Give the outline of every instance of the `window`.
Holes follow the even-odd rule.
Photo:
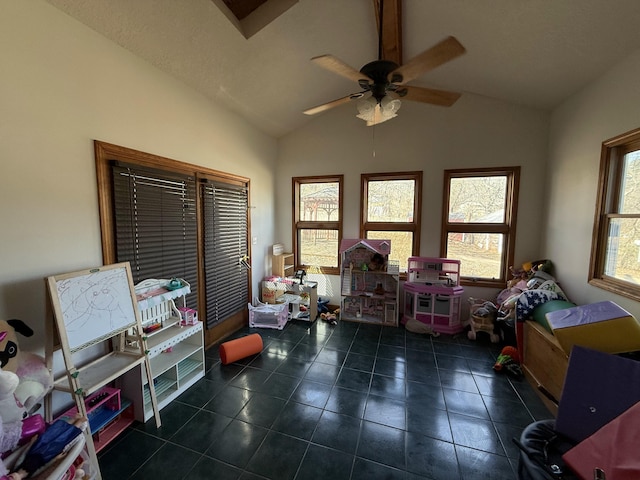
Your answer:
[[[361,178],[361,237],[372,239],[387,239],[391,241],[391,251],[388,259],[399,263],[400,272],[407,272],[408,257],[419,255],[422,181],[422,172],[363,174]]]
[[[508,268],[513,265],[514,257],[518,191],[519,185],[520,167],[506,167],[466,170],[445,170],[441,249],[441,257],[461,260],[461,284],[470,285],[502,288],[509,277]]]
[[[296,265],[310,272],[320,272],[330,274],[338,274],[339,246],[342,236],[342,206],[343,198],[342,193],[343,175],[308,177],[293,177],[293,215],[295,227],[294,250],[296,254]]]
[[[131,265],[134,284],[148,278],[182,277],[190,283],[192,292],[187,298],[190,307],[197,308],[199,317],[206,325],[205,335],[207,346],[247,322],[246,305],[251,298],[249,273],[241,260],[250,254],[248,238],[248,180],[188,164],[101,142],[95,143],[104,264],[128,261]]]
[[[589,275],[589,284],[635,299],[640,301],[640,128],[606,141],[602,143],[600,173]]]

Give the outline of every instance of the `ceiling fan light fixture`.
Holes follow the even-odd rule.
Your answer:
[[[401,101],[397,98],[392,97],[389,93],[384,97],[383,97],[380,103],[381,109],[384,112],[388,115],[394,114],[400,109],[401,105]]]
[[[368,95],[358,100],[357,105],[358,113],[357,117],[362,119],[368,122],[368,119],[373,118],[374,111],[377,104],[377,100],[371,95]]]
[[[365,121],[369,125],[374,125],[391,119],[397,116],[397,112],[401,105],[401,101],[387,94],[379,101],[372,95],[361,99],[357,102],[358,113],[357,117]]]

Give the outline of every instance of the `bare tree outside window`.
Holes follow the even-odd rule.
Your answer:
[[[515,238],[516,201],[519,178],[519,167],[508,168],[473,170],[451,170],[445,171],[442,253],[443,257],[460,260],[462,282],[467,284],[504,285],[508,277],[508,268],[513,262],[513,253]]]
[[[640,301],[640,128],[605,141],[602,145],[599,186],[592,244],[592,251],[589,274],[589,283],[599,287]]]
[[[390,240],[391,244],[390,260],[397,261],[400,267],[400,272],[406,273],[408,264],[408,257],[419,255],[419,237],[420,231],[419,224],[421,203],[422,181],[422,172],[402,172],[398,173],[363,174],[361,178],[362,185],[361,232],[362,238]]]
[[[338,249],[342,232],[342,176],[330,177],[297,177],[293,179],[294,204],[296,265],[313,272],[338,273],[339,254]]]

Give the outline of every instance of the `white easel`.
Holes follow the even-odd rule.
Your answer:
[[[66,371],[65,375],[54,379],[54,390],[66,392],[71,394],[81,415],[88,416],[85,398],[139,365],[144,365],[147,378],[153,378],[146,352],[146,338],[143,332],[129,263],[125,262],[64,274],[46,277],[47,288],[54,319],[47,322],[46,362],[52,372],[54,350],[62,350]],[[82,365],[77,364],[78,353],[88,348],[105,342],[109,345],[110,353]],[[97,472],[96,479],[101,480],[101,476],[91,431],[88,427],[85,432],[86,443],[90,461]],[[149,382],[149,391],[156,424],[160,428],[161,422],[153,382]],[[138,340],[136,350],[125,346],[126,332]],[[48,422],[52,421],[51,396],[46,399],[45,410]],[[55,344],[55,338],[59,339],[59,344]]]

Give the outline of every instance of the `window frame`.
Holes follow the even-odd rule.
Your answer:
[[[100,141],[94,139],[94,149],[96,172],[103,261],[104,264],[116,263],[116,251],[114,213],[114,194],[111,187],[112,183],[111,161],[116,161],[138,166],[193,176],[196,178],[196,209],[197,223],[198,287],[197,296],[198,308],[201,318],[206,318],[206,283],[203,258],[204,247],[203,243],[204,215],[201,194],[202,183],[211,180],[215,180],[233,185],[245,185],[247,190],[247,201],[250,206],[250,179],[236,175],[218,171],[204,167]],[[248,312],[245,307],[230,317],[212,327],[204,329],[205,345],[209,346],[248,324]],[[247,254],[251,258],[251,219],[247,208],[247,234],[246,238]],[[252,277],[250,269],[247,273],[247,301],[250,302],[252,297]]]
[[[412,252],[411,256],[419,256],[420,252],[421,221],[422,215],[421,211],[422,199],[423,171],[406,171],[401,172],[367,173],[361,174],[361,191],[360,200],[361,204],[360,213],[360,238],[366,239],[368,231],[412,232]],[[368,211],[368,186],[370,181],[392,181],[395,180],[413,180],[415,183],[414,195],[413,222],[370,222],[367,217]],[[400,279],[406,279],[406,272],[400,272]]]
[[[340,245],[343,235],[343,226],[344,210],[343,205],[344,175],[339,174],[337,175],[326,175],[295,177],[292,178],[292,188],[293,208],[292,241],[295,265],[295,269],[304,268],[310,273],[319,273],[333,275],[338,275],[340,272],[340,257],[338,249],[336,251],[336,263],[337,267],[308,265],[304,265],[300,260],[300,230],[337,230],[338,234],[338,246]],[[337,221],[304,221],[300,220],[300,185],[313,183],[338,183],[338,206],[339,212]]]
[[[441,258],[447,258],[447,241],[449,233],[476,233],[499,234],[504,235],[503,250],[501,260],[500,277],[495,279],[467,277],[460,276],[460,284],[464,286],[503,288],[509,278],[509,267],[514,265],[520,174],[520,166],[512,167],[493,167],[466,169],[450,169],[444,171],[443,203],[440,252]],[[507,176],[504,223],[467,223],[449,222],[450,193],[451,179],[456,178],[485,177],[489,176]]]
[[[617,218],[627,218],[640,217],[640,212],[636,214],[618,214],[619,198],[621,194],[621,178],[624,155],[632,151],[640,150],[640,127],[602,142],[599,175],[589,268],[588,283],[593,286],[640,302],[640,286],[605,274],[605,264],[609,235],[609,220]]]

